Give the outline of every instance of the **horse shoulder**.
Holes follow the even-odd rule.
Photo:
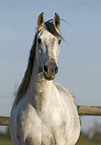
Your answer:
[[[14,138],[14,143],[16,144],[17,141],[17,144],[21,142],[21,144],[25,143],[26,141],[26,145],[27,145],[27,144],[30,140],[32,145],[33,141],[32,138],[34,138],[34,142],[35,142],[39,145],[40,145],[39,140],[41,137],[41,121],[37,114],[36,110],[35,109],[32,105],[28,100],[26,96],[25,99],[22,99],[17,106],[13,106],[11,114],[11,122],[13,125],[12,124],[11,129],[12,131],[10,132],[14,132],[12,134],[12,138]],[[13,128],[15,127],[15,129]],[[14,127],[13,126],[14,124]]]
[[[63,92],[68,95],[71,100],[72,100],[76,107],[77,107],[77,104],[76,99],[74,95],[71,90],[62,84],[58,82],[54,82],[54,83],[56,87],[59,91]]]
[[[62,95],[60,95],[62,99],[61,99],[63,103],[64,112],[63,113],[65,112],[66,122],[67,120],[66,124],[67,124],[66,126],[68,131],[67,133],[68,139],[70,139],[69,141],[71,142],[69,143],[74,143],[75,141],[75,144],[79,136],[80,132],[80,123],[77,109],[77,105],[75,97],[70,89],[69,89],[63,85],[57,82],[54,82],[55,85],[57,89],[60,93]],[[72,137],[72,141],[71,139]]]

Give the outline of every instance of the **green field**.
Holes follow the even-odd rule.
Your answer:
[[[80,137],[80,138],[77,144],[75,145],[101,145],[101,142],[98,141],[97,143],[94,143],[94,141],[89,140],[83,137]],[[0,145],[14,145],[10,139],[0,139]]]
[[[98,139],[97,141],[93,140],[89,140],[88,138],[81,136],[78,141],[76,145],[101,145],[101,140],[99,141]]]
[[[87,135],[86,135],[81,132],[80,138],[79,139],[76,145],[101,145],[101,134],[96,134],[96,135],[93,139],[93,140],[88,139]],[[8,128],[5,134],[1,133],[0,134],[0,145],[14,145],[11,140],[9,128]]]
[[[0,145],[14,145],[11,140],[8,140],[0,139]]]

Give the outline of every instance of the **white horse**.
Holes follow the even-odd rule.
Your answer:
[[[75,97],[69,89],[63,85],[59,83],[53,81],[55,76],[58,71],[57,63],[59,55],[60,43],[62,38],[59,33],[60,23],[60,19],[59,15],[55,13],[54,19],[51,21],[44,22],[44,16],[42,12],[38,17],[37,26],[37,32],[35,36],[34,43],[31,50],[27,69],[24,77],[18,91],[14,104],[12,108],[10,120],[10,129],[12,140],[15,145],[75,145],[79,137],[80,131],[80,123],[77,108]]]

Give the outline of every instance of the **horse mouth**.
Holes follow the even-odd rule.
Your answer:
[[[56,76],[50,76],[44,73],[44,78],[49,81],[53,80],[55,77]]]

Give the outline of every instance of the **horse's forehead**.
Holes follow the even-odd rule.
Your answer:
[[[48,38],[54,38],[55,40],[55,36],[45,29],[42,29],[39,33],[38,35],[39,37],[44,39],[45,37],[45,39]]]

